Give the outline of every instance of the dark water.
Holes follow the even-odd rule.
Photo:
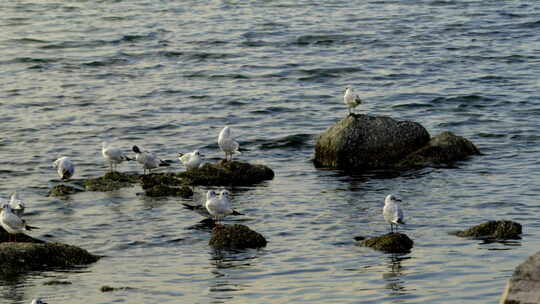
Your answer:
[[[3,1],[0,5],[0,152],[0,193],[4,198],[17,189],[28,202],[27,221],[42,228],[31,235],[80,246],[107,258],[81,269],[29,273],[0,282],[0,303],[28,303],[36,294],[53,303],[496,303],[515,266],[540,248],[539,222],[540,106],[540,4],[533,1],[386,1],[382,0],[350,1],[49,1]],[[248,215],[227,222],[240,222],[263,234],[270,241],[266,249],[241,252],[215,252],[208,246],[209,232],[191,229],[202,217],[182,208],[181,202],[198,202],[206,189],[199,188],[193,201],[171,198],[153,199],[138,195],[140,187],[107,193],[81,193],[62,200],[44,196],[56,177],[50,163],[60,155],[70,156],[77,165],[77,178],[101,175],[107,168],[100,154],[101,140],[113,139],[126,148],[137,143],[171,160],[179,152],[199,148],[210,158],[222,157],[216,143],[218,131],[229,123],[245,151],[239,159],[268,165],[277,172],[274,180],[257,186],[232,189],[235,208]],[[347,113],[341,97],[345,86],[353,85],[366,102],[357,111],[420,122],[434,135],[446,129],[473,140],[484,154],[447,169],[428,169],[391,176],[375,174],[352,177],[335,171],[315,169],[310,161],[316,136]],[[411,254],[394,256],[355,246],[353,236],[383,234],[387,228],[381,216],[382,201],[389,192],[402,196],[409,224],[405,232],[416,242]],[[491,219],[511,219],[524,224],[523,240],[492,244],[457,238],[447,233]],[[101,285],[128,286],[134,289],[106,293],[99,292]],[[43,285],[49,280],[66,280],[72,285]],[[121,171],[140,170],[135,164],[121,164]]]

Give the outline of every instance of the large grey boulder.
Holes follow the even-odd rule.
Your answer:
[[[509,281],[501,299],[500,303],[505,304],[531,304],[540,303],[540,252],[538,252],[530,257],[516,268],[510,280]]]
[[[426,129],[418,123],[410,121],[398,121],[389,117],[377,116],[371,116],[360,114],[352,114],[330,127],[318,137],[315,149],[315,166],[349,170],[373,169],[390,167],[404,159],[404,157],[426,145],[430,141],[430,136]]]
[[[418,123],[410,121],[398,121],[389,117],[352,114],[330,127],[318,137],[315,149],[315,157],[314,162],[316,166],[349,171],[357,171],[377,169],[407,169],[452,163],[480,153],[473,143],[463,137],[457,136],[450,132],[444,132],[432,138],[424,127]]]

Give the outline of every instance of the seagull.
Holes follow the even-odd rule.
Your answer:
[[[11,195],[10,199],[9,204],[12,210],[15,214],[19,216],[23,214],[25,207],[25,206],[22,200],[19,196],[17,192],[16,191]]]
[[[358,106],[358,105],[362,103],[362,101],[358,95],[354,95],[353,90],[352,88],[348,87],[347,86],[343,99],[344,99],[344,103],[348,106],[349,114],[353,114],[351,110]]]
[[[150,171],[158,167],[169,166],[171,166],[169,164],[158,158],[155,154],[155,153],[147,151],[141,151],[138,146],[134,145],[132,148],[133,151],[136,155],[135,160],[139,163],[143,165],[144,174],[146,174],[146,170]]]
[[[103,157],[109,161],[110,167],[110,171],[112,172],[114,171],[116,166],[124,161],[129,161],[131,160],[128,156],[123,153],[121,149],[113,147],[107,142],[103,141],[105,142],[102,142],[102,153]]]
[[[194,152],[182,154],[184,153],[178,153],[178,155],[179,159],[182,163],[187,169],[188,170],[199,168],[202,163],[202,156],[204,156],[200,154],[199,150],[195,150],[193,151]]]
[[[206,207],[205,203],[198,205],[193,205],[185,203],[182,203],[185,208],[194,211],[200,215],[207,218],[211,218],[213,217],[209,212]],[[209,193],[210,191],[207,192],[207,200],[214,197],[218,198],[215,192],[215,191],[212,190],[213,194]],[[230,215],[245,215],[235,210],[232,211],[234,212]]]
[[[226,216],[234,213],[234,211],[230,206],[229,191],[225,190],[221,191],[219,196],[216,196],[216,194],[213,190],[209,190],[207,194],[207,198],[205,206],[210,215],[213,216],[214,219],[218,224],[220,219]]]
[[[390,194],[385,199],[385,204],[383,208],[383,215],[386,221],[390,224],[391,228],[391,234],[394,231],[393,226],[396,225],[396,231],[399,224],[405,224],[403,212],[400,205],[401,200],[395,197],[394,195]]]
[[[47,304],[47,303],[42,301],[40,298],[36,298],[35,300],[34,298],[30,304]]]
[[[218,138],[218,142],[220,149],[224,152],[226,157],[225,159],[226,161],[228,160],[228,156],[230,155],[230,159],[232,162],[232,155],[235,153],[242,154],[239,150],[239,144],[233,139],[230,128],[227,126],[225,126],[220,133]]]
[[[22,233],[24,231],[29,231],[33,229],[38,229],[40,228],[27,225],[25,221],[19,217],[19,216],[12,212],[11,206],[8,204],[2,204],[2,210],[0,213],[0,224],[9,234],[9,241],[11,241],[11,235],[14,234],[14,239],[16,243],[16,234]]]
[[[68,157],[60,157],[53,163],[53,167],[57,169],[58,174],[62,180],[66,180],[73,176],[75,169],[75,167]]]

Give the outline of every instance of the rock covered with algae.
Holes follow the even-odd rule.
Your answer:
[[[91,178],[86,180],[84,184],[87,191],[112,191],[120,189],[120,188],[132,186],[138,182],[138,176],[125,173],[117,172],[107,172],[105,175],[97,178]]]
[[[50,267],[68,267],[93,263],[97,261],[99,257],[91,254],[85,250],[77,247],[59,243],[48,243],[44,242],[40,243],[26,242],[4,242],[0,244],[0,274],[6,275],[25,271],[42,269]]]
[[[164,196],[178,196],[186,198],[192,196],[193,192],[191,188],[187,186],[185,181],[179,178],[173,173],[154,173],[140,176],[139,180],[144,191],[147,196],[155,197]]]
[[[213,228],[211,238],[209,242],[209,245],[218,250],[227,249],[235,249],[258,248],[265,247],[267,243],[266,239],[260,234],[243,225],[237,224],[232,225],[220,225]]]
[[[521,304],[540,303],[540,252],[538,252],[531,256],[516,268],[511,278],[508,283],[501,300],[500,303],[509,304]]]
[[[16,238],[17,242],[40,243],[44,243],[44,241],[38,239],[32,238],[32,237],[22,233],[20,233],[13,236],[12,234],[11,239]],[[0,226],[0,243],[7,242],[8,242],[9,238],[9,234],[8,233],[4,228]]]
[[[384,235],[376,237],[368,238],[361,241],[360,244],[371,248],[389,253],[408,253],[412,249],[414,242],[406,235],[402,233],[389,233]]]
[[[54,186],[49,190],[48,195],[48,196],[59,197],[66,196],[80,192],[84,191],[84,190],[75,186],[70,185],[66,184],[59,184]]]
[[[352,114],[330,127],[317,138],[314,162],[315,166],[352,171],[357,171],[379,169],[405,169],[452,163],[456,161],[462,160],[471,155],[480,154],[479,150],[467,139],[455,135],[450,132],[444,132],[432,138],[426,129],[418,123],[411,121],[397,121],[390,117],[380,116],[372,116],[360,114]]]
[[[477,225],[465,230],[456,232],[454,234],[461,237],[468,237],[480,239],[519,239],[522,232],[522,228],[521,224],[512,221],[504,220],[500,220],[498,221],[490,221]]]
[[[239,186],[255,184],[266,180],[270,180],[274,178],[274,174],[273,170],[266,166],[259,164],[252,164],[236,161],[221,161],[217,163],[207,163],[199,168],[186,171],[178,174],[179,177],[186,180],[189,184],[196,185],[214,186],[235,185]]]

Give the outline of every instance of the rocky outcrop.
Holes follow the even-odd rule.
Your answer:
[[[144,175],[140,176],[139,180],[144,191],[147,196],[155,197],[166,196],[177,196],[186,198],[191,197],[193,193],[192,189],[187,186],[185,181],[179,178],[173,173],[154,173],[152,174]]]
[[[269,167],[258,164],[253,165],[248,163],[236,161],[222,161],[213,164],[207,163],[199,168],[179,173],[178,177],[186,180],[186,182],[192,185],[218,186],[233,185],[238,186],[255,184],[267,180],[273,179],[275,173]]]
[[[91,178],[86,180],[84,184],[87,191],[113,191],[125,187],[133,186],[134,184],[138,182],[138,176],[119,172],[107,172],[104,176],[96,178]]]
[[[400,167],[410,168],[419,167],[435,166],[443,164],[446,165],[465,159],[469,156],[474,155],[478,155],[481,153],[474,144],[464,137],[458,136],[450,132],[444,132],[430,139],[427,145],[409,155],[397,165]]]
[[[538,252],[530,257],[516,268],[510,280],[509,281],[501,299],[500,303],[505,304],[529,304],[540,303],[540,252]]]
[[[364,239],[361,240],[360,244],[371,248],[389,253],[408,253],[412,248],[414,243],[407,235],[400,233],[389,233],[381,236]],[[359,238],[355,238],[356,240],[360,240]]]
[[[377,116],[371,116],[360,114],[351,114],[344,119],[336,123],[319,136],[316,143],[314,164],[318,167],[334,168],[349,171],[357,171],[377,169],[404,169],[429,166],[434,164],[449,163],[463,159],[470,155],[480,154],[478,150],[470,141],[449,132],[444,132],[437,136],[431,138],[427,130],[418,123],[410,121],[398,121],[389,117]]]
[[[32,270],[46,269],[52,267],[68,267],[89,264],[97,261],[100,257],[90,254],[85,250],[77,247],[58,243],[53,243],[13,242],[4,242],[0,244],[0,275],[7,275]]]
[[[522,228],[521,224],[512,221],[501,220],[497,221],[490,221],[477,225],[465,230],[452,233],[461,237],[467,237],[479,239],[519,239],[522,232]]]
[[[228,250],[265,247],[267,243],[266,239],[260,234],[250,229],[246,226],[238,224],[232,225],[223,225],[215,226],[212,232],[212,236],[208,244],[217,250],[228,249]]]

